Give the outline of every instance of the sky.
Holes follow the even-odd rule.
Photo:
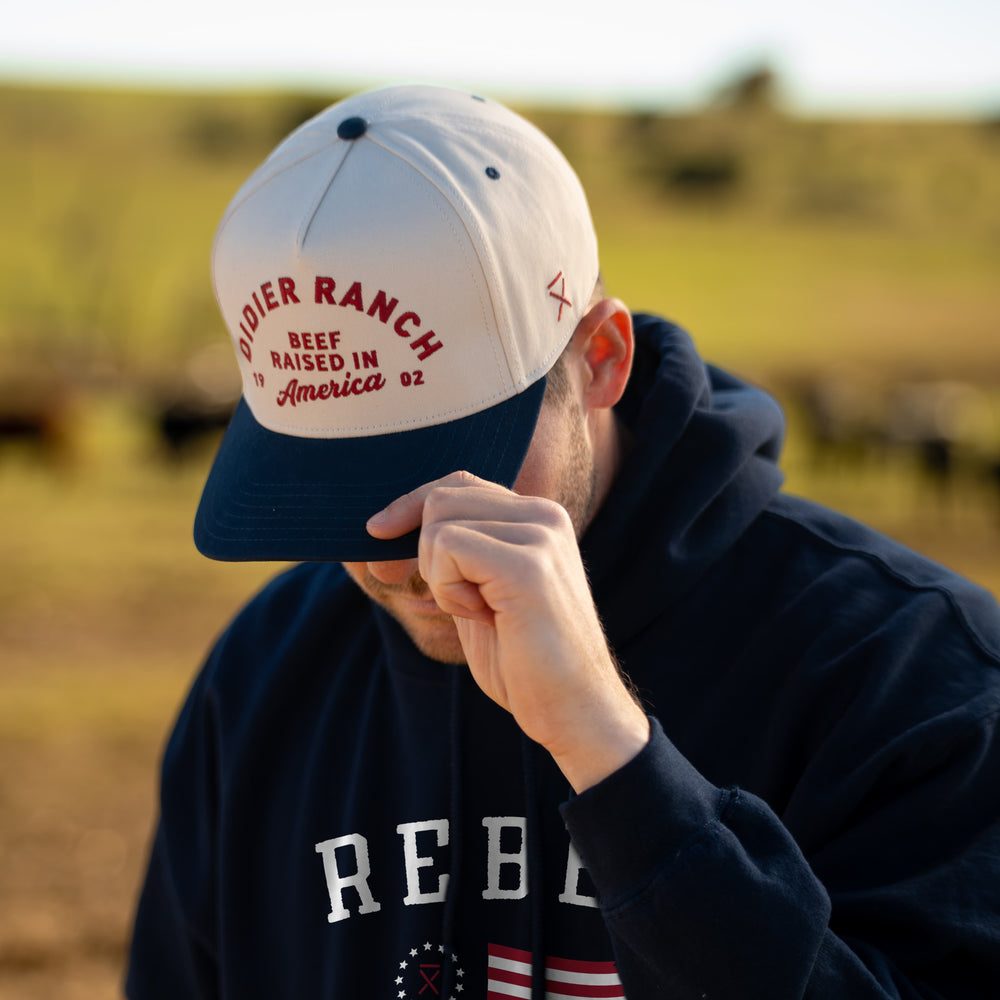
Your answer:
[[[667,107],[696,107],[736,76],[764,64],[773,69],[791,110],[826,113],[1000,114],[1000,0],[696,0],[501,0],[241,0],[87,0],[21,0],[8,5],[0,25],[0,80],[205,88],[281,87],[338,90],[418,80],[474,88],[495,97],[539,99],[555,103]]]

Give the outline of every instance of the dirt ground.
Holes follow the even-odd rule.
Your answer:
[[[137,631],[111,619],[86,623],[48,618],[42,637],[28,629],[3,636],[3,668],[0,677],[0,959],[0,995],[9,1000],[93,1000],[118,996],[130,920],[154,812],[156,771],[162,743],[189,676],[203,652],[199,625],[167,615],[158,627]],[[230,610],[218,607],[220,622]]]
[[[217,632],[245,597],[279,567],[217,565],[199,557],[190,541],[190,520],[204,464],[126,476],[116,469],[55,475],[31,466],[13,472],[0,461],[0,567],[0,861],[0,996],[5,1000],[102,1000],[119,997],[129,929],[154,817],[158,762],[169,727],[191,678]]]

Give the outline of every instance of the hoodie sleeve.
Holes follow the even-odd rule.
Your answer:
[[[630,1000],[668,996],[752,1000],[910,998],[981,1000],[995,996],[1000,977],[1000,826],[995,808],[983,809],[973,803],[996,800],[998,753],[994,718],[982,724],[990,737],[966,742],[959,798],[970,812],[993,817],[968,832],[960,849],[949,843],[901,880],[886,884],[861,857],[855,866],[841,864],[839,877],[824,885],[777,815],[754,794],[714,787],[686,760],[653,719],[651,740],[643,752],[622,770],[566,804],[562,810],[572,838],[599,891],[604,919],[615,943],[620,975]],[[916,793],[884,807],[876,823],[858,821],[861,827],[899,838],[902,851]],[[953,795],[948,808],[963,808]],[[846,833],[846,842],[865,839]]]
[[[209,1000],[219,995],[213,930],[215,923],[214,903],[217,783],[215,730],[211,699],[205,695],[205,679],[203,674],[189,695],[167,747],[162,767],[161,790],[161,811],[135,919],[125,987],[128,1000]]]

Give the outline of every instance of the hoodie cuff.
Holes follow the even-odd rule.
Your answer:
[[[650,741],[634,759],[601,782],[563,804],[561,811],[571,838],[600,895],[603,908],[612,908],[645,886],[656,873],[674,862],[678,855],[707,832],[717,819],[726,794],[704,778],[666,737],[657,719],[650,717]]]

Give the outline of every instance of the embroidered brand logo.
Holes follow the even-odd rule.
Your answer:
[[[561,270],[552,281],[548,285],[549,296],[559,302],[559,309],[557,321],[561,321],[563,306],[572,307],[572,302],[565,296],[566,288],[566,280]],[[553,290],[558,282],[559,284],[559,291]]]
[[[430,1000],[442,997],[445,984],[445,970],[451,968],[451,987],[447,1000],[459,1000],[465,988],[463,983],[464,969],[458,965],[458,956],[446,950],[443,945],[435,945],[428,941],[420,947],[411,948],[406,958],[400,961],[394,983],[396,1000],[413,1000],[419,998]]]

